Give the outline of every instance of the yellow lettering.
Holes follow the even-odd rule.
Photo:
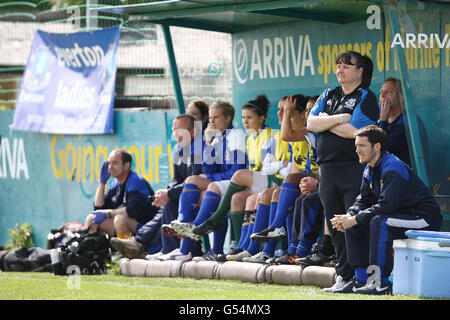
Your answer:
[[[93,172],[94,170],[94,150],[92,146],[90,145],[86,147],[83,147],[83,166],[82,181],[85,182],[86,180],[86,166],[87,168],[86,161],[86,160],[89,155],[90,163],[90,171],[89,169],[90,175],[90,181],[93,182],[94,180],[94,176]]]
[[[420,52],[420,58],[419,65],[420,69],[423,69],[424,67],[424,47],[422,46],[419,48]],[[423,33],[423,24],[421,21],[419,24],[419,33]]]
[[[162,153],[162,145],[155,147],[155,182],[158,183],[159,181],[159,157]]]
[[[385,65],[386,71],[389,71],[390,65],[389,52],[390,54],[390,43],[388,39],[389,39],[389,26],[386,26],[385,35],[385,43],[384,47],[385,57]]]
[[[324,68],[324,82],[325,84],[328,83],[328,76],[331,72],[332,68],[331,53],[330,45],[325,45],[324,48],[324,63],[325,61]]]
[[[141,167],[140,158],[138,150],[136,146],[133,145],[129,147],[128,151],[132,154],[133,158],[133,162],[135,163],[136,173],[140,174],[141,170],[140,172]]]
[[[52,169],[54,174],[57,179],[61,179],[63,177],[64,173],[63,159],[64,153],[63,151],[58,151],[58,158],[60,163],[60,167],[58,170],[57,165],[55,159],[55,148],[56,142],[59,136],[61,135],[53,135],[52,139],[51,150],[51,161]]]
[[[428,52],[428,68],[432,68],[432,51],[433,49],[431,48],[426,49]]]
[[[172,148],[170,144],[167,145],[168,153],[169,163],[171,175],[171,179],[173,179],[174,175],[174,169],[172,157]]]
[[[318,47],[318,61],[319,59],[318,72],[321,76],[324,72],[323,56],[322,55],[323,51],[323,47],[324,46],[320,45]]]
[[[76,169],[77,177],[77,182],[80,182],[81,180],[81,147],[80,145],[77,149],[77,171]]]
[[[95,160],[95,174],[96,180],[99,180],[100,178],[100,172],[103,161],[106,161],[108,158],[108,147],[99,146],[96,151]],[[101,164],[99,166],[99,156],[102,155],[103,155],[103,159]]]
[[[148,151],[149,156],[148,163],[148,173],[146,172],[145,167],[146,162],[144,146],[141,146],[141,159],[142,157],[141,166],[141,174],[148,182],[153,183],[153,147],[149,146]]]
[[[331,55],[332,63],[332,70],[334,74],[336,73],[337,69],[337,65],[334,63],[339,55],[339,50],[337,45],[335,43],[332,47]]]
[[[413,61],[412,48],[405,48],[405,54],[407,69],[413,69]]]
[[[433,50],[433,64],[434,68],[438,69],[440,62],[440,49],[437,45],[437,47],[433,47],[432,52]]]
[[[66,177],[70,180],[73,180],[74,178],[75,173],[76,169],[76,154],[75,149],[73,146],[72,142],[69,142],[66,147],[64,160]],[[69,165],[68,161],[69,157],[69,153],[73,154],[72,155],[72,163],[71,161],[72,166],[70,170],[69,169]]]
[[[418,46],[416,43],[416,48],[412,49],[414,53],[414,68],[417,69],[418,67]]]
[[[383,44],[380,40],[377,45],[377,55],[376,53],[377,61],[377,67],[379,72],[382,72],[384,68],[384,51]]]
[[[58,180],[64,177],[73,182],[76,177],[76,182],[93,182],[100,179],[102,162],[108,159],[108,153],[110,149],[108,146],[102,145],[96,147],[92,144],[82,145],[75,146],[73,142],[68,142],[63,149],[58,149],[57,143],[65,140],[60,139],[64,135],[53,135],[51,143],[51,165],[53,173]],[[123,146],[123,149],[128,150],[132,155],[136,173],[138,173],[151,183],[160,182],[159,171],[159,163],[163,154],[163,145],[155,146],[133,146]],[[172,147],[169,143],[167,147],[171,179],[174,175],[174,169],[172,161]],[[83,136],[79,136],[80,141]],[[116,145],[115,149],[119,148]]]
[[[366,45],[366,54],[369,58],[373,60],[371,52],[372,47],[372,43],[370,42],[369,41]]]
[[[366,55],[366,43],[361,43],[360,45],[361,51],[361,55]]]

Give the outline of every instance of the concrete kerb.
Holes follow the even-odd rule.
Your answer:
[[[268,265],[256,263],[248,263],[229,261],[224,263],[212,261],[187,262],[175,261],[150,261],[142,259],[120,259],[120,274],[126,276],[149,277],[181,277],[201,279],[215,279],[238,280],[259,284],[266,282],[270,284],[295,285],[310,285],[322,287],[331,287],[335,282],[336,276],[334,268],[326,267],[311,266],[304,268],[292,265]]]

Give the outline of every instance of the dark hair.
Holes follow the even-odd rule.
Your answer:
[[[124,164],[128,162],[130,163],[130,167],[131,169],[132,161],[132,157],[131,153],[124,149],[119,149],[117,150],[121,153],[122,163]]]
[[[296,94],[292,96],[291,96],[295,101],[296,103],[296,107],[295,105],[296,110],[300,113],[304,111],[306,108],[307,103],[308,101],[306,97],[304,95],[300,94]]]
[[[193,100],[187,105],[192,104],[199,110],[199,111],[202,117],[202,119],[206,119],[206,123],[208,120],[208,115],[209,107],[207,103],[202,100],[196,99],[197,100]]]
[[[355,136],[363,137],[367,137],[372,146],[377,143],[380,143],[382,152],[386,150],[388,143],[388,138],[387,134],[384,130],[379,127],[375,125],[368,125],[370,126],[363,127],[356,131]]]
[[[257,114],[266,116],[267,117],[268,110],[270,105],[270,103],[268,99],[265,94],[260,94],[253,100],[246,102],[242,108],[243,109],[253,109],[255,110]]]
[[[371,84],[373,69],[373,62],[368,56],[364,55],[364,56],[357,52],[353,51],[349,51],[339,55],[336,60],[336,64],[343,63],[349,65],[355,65],[357,69],[363,68],[362,78],[361,83],[362,87],[368,88]],[[353,57],[355,59],[355,63],[351,62]]]
[[[308,102],[311,101],[313,101],[315,103],[319,97],[319,95],[314,95],[316,96],[307,96],[306,98]]]
[[[183,119],[187,119],[189,124],[189,129],[190,129],[194,128],[195,120],[195,118],[188,114],[181,114],[183,115],[179,115],[174,119],[176,120]]]

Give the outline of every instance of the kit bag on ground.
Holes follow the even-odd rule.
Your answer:
[[[11,249],[1,256],[0,263],[0,267],[2,271],[27,272],[52,272],[52,268],[50,254],[49,250],[36,247],[29,248],[21,247],[23,248]]]
[[[62,247],[66,245],[68,241],[70,241],[77,233],[81,235],[82,234],[87,232],[87,227],[80,222],[71,222],[65,224],[58,229],[52,229],[47,236],[47,249],[52,249]]]
[[[103,233],[97,232],[87,232],[82,234],[76,233],[75,236],[64,245],[54,249],[50,250],[52,262],[53,273],[56,275],[64,275],[76,273],[81,274],[102,274],[106,273],[106,262],[111,260],[109,240]]]

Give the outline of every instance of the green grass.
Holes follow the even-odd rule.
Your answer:
[[[64,276],[56,276],[50,273],[34,273],[0,272],[0,300],[199,300],[312,300],[330,300],[334,299],[351,300],[411,300],[420,298],[402,295],[388,296],[369,296],[350,294],[331,294],[323,293],[321,288],[312,286],[290,286],[270,284],[256,284],[235,280],[201,280],[189,278],[159,278],[127,277],[113,274],[101,275],[82,275],[80,279],[80,289],[70,289],[73,284],[74,277]]]

